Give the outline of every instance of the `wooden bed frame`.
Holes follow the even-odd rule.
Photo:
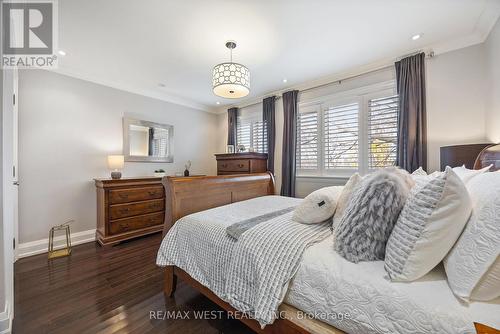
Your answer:
[[[260,174],[249,174],[200,177],[167,177],[163,179],[167,198],[164,230],[164,236],[178,219],[189,214],[224,205],[248,199],[268,195],[274,195],[274,177],[270,172]],[[330,325],[315,319],[306,319],[297,317],[299,310],[283,302],[279,309],[281,317],[272,324],[261,329],[257,321],[247,318],[239,319],[257,333],[302,333],[340,334],[344,332]],[[165,270],[164,292],[167,297],[171,297],[175,291],[177,279],[181,279],[193,287],[222,308],[229,312],[238,312],[233,307],[218,297],[210,290],[198,282],[180,268],[173,266],[168,266]],[[493,162],[495,170],[500,169],[500,145],[493,145],[481,151],[473,163],[475,169],[479,169]],[[499,331],[480,324],[476,324],[477,334],[490,333],[500,334]]]
[[[274,179],[273,174],[269,173],[197,177],[167,177],[163,179],[167,200],[163,235],[165,235],[178,219],[189,214],[228,204],[252,198],[275,194]],[[297,319],[298,309],[284,303],[280,307],[280,311],[283,318],[278,319],[271,325],[266,326],[263,331],[257,321],[246,318],[240,320],[257,333],[291,333],[314,333],[337,334],[345,333],[323,322],[313,319]],[[177,279],[181,279],[190,285],[225,310],[234,314],[238,311],[217,296],[206,287],[201,284],[180,268],[173,266],[168,266],[165,270],[164,292],[167,297],[172,296],[175,291]]]

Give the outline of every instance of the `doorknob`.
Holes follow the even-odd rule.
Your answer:
[[[13,185],[18,186],[19,186],[19,181],[15,181],[14,180]]]

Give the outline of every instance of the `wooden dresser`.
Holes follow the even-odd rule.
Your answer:
[[[262,173],[267,171],[267,153],[234,153],[232,154],[215,154],[217,162],[217,174],[220,175],[240,174],[253,173]]]
[[[98,242],[102,245],[111,245],[121,241],[148,234],[162,231],[165,215],[165,193],[161,177],[145,177],[143,178],[125,178],[116,180],[110,179],[95,179],[97,195],[97,222],[96,235]]]

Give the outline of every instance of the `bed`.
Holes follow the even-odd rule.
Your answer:
[[[468,306],[460,303],[448,288],[443,268],[439,266],[418,281],[407,283],[391,283],[386,279],[382,261],[353,264],[338,256],[331,247],[333,240],[329,237],[307,248],[288,286],[279,309],[279,318],[271,324],[264,327],[255,320],[243,317],[241,321],[258,333],[382,333],[407,332],[471,333],[475,331],[473,323],[476,322],[500,329],[500,300],[484,303],[472,303]],[[214,227],[223,228],[226,220],[224,214],[228,207],[236,208],[233,215],[250,210],[247,203],[253,203],[253,208],[263,208],[267,202],[284,209],[298,199],[284,199],[274,195],[274,180],[270,173],[211,177],[175,178],[165,178],[164,183],[168,198],[164,231],[164,236],[181,217],[181,224],[197,226],[198,231],[189,234],[192,239],[198,232],[200,242],[210,242],[213,237],[209,236]],[[182,279],[223,308],[233,313],[238,312],[210,280],[206,268],[198,264],[190,265],[187,260],[203,251],[198,247],[185,247],[176,263],[166,262],[164,291],[167,297],[175,294],[176,279]],[[480,168],[484,160],[500,168],[500,151],[496,146],[484,149],[475,162],[475,168]],[[223,249],[215,243],[210,244],[218,258],[223,259]],[[476,324],[477,333],[495,333],[493,329]],[[206,215],[207,209],[212,218],[208,219]]]

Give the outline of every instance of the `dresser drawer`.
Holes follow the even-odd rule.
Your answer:
[[[160,212],[158,213],[148,214],[134,217],[116,220],[110,222],[109,227],[110,229],[109,234],[116,234],[133,231],[139,229],[153,226],[160,225],[164,223],[164,212]]]
[[[250,171],[250,161],[248,160],[219,160],[221,161],[217,161],[217,165],[218,171],[223,172],[237,172],[246,173]]]
[[[165,201],[163,198],[158,200],[154,200],[146,201],[124,204],[111,205],[109,209],[109,218],[111,220],[144,214],[161,211],[165,210]]]
[[[153,187],[138,188],[118,189],[109,191],[109,203],[111,204],[126,203],[130,202],[147,200],[163,198],[164,196],[164,190],[163,186],[155,186]]]

